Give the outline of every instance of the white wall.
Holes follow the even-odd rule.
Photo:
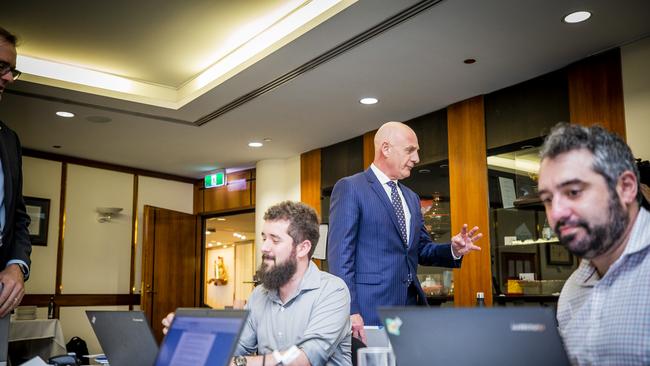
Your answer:
[[[133,175],[129,174],[69,164],[67,174],[66,199],[66,211],[62,282],[62,294],[128,294],[130,286],[132,208],[133,204]],[[118,207],[123,209],[119,215],[113,218],[110,222],[100,223],[96,211],[98,207]]]
[[[25,157],[23,161],[23,195],[32,197],[50,199],[47,246],[32,246],[30,279],[25,284],[26,292],[30,294],[51,294],[55,293],[57,255],[59,228],[60,195],[61,187],[61,175],[62,163],[40,159]]]
[[[137,217],[136,227],[137,233],[135,257],[134,283],[132,285],[135,293],[140,293],[141,287],[142,257],[143,229],[142,231],[143,215],[143,209],[144,205],[148,205],[191,214],[193,213],[193,185],[191,184],[149,177],[138,176]]]
[[[259,161],[256,166],[256,186],[255,207],[256,233],[255,237],[256,259],[256,263],[261,263],[261,253],[259,249],[264,212],[271,206],[285,200],[289,200],[300,201],[300,156],[284,159],[272,159]]]
[[[622,47],[621,51],[624,101],[626,125],[626,131],[627,141],[636,157],[646,160],[650,160],[650,143],[647,142],[650,137],[650,74],[649,70],[650,62],[650,36],[632,44]]]
[[[85,312],[87,310],[129,310],[127,306],[99,306],[95,307],[61,307],[59,317],[62,325],[62,329],[66,342],[67,343],[73,336],[77,336],[86,341],[88,348],[90,354],[94,354],[103,353],[103,352],[89,322]]]
[[[68,164],[66,190],[62,294],[129,294],[130,282],[133,193],[134,175],[108,170]],[[26,294],[55,294],[57,252],[59,231],[59,221],[62,163],[39,158],[23,157],[24,196],[50,199],[50,207],[47,246],[34,246],[31,257],[32,263],[30,280],[26,282]],[[147,177],[138,177],[137,225],[142,223],[142,211],[145,204],[188,213],[193,212],[193,188],[192,184]],[[99,307],[60,307],[60,318],[66,343],[72,336],[79,336],[87,342],[91,353],[102,352],[85,315],[86,309],[128,310],[128,306],[103,306]],[[98,223],[96,207],[122,207],[123,211],[109,223]],[[142,232],[138,229],[136,246],[135,273],[135,289],[139,290],[141,259]],[[47,308],[38,308],[38,318],[47,317]]]
[[[204,279],[206,286],[206,304],[213,308],[220,308],[233,305],[235,286],[235,247],[229,247],[227,248],[215,248],[206,250],[206,270],[204,274]],[[223,258],[224,265],[227,271],[228,279],[227,284],[223,285],[208,284],[208,280],[215,277],[215,262],[219,257]]]

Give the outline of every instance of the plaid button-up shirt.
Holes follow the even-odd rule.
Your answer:
[[[628,242],[621,257],[615,261],[602,278],[588,260],[583,260],[578,268],[566,282],[558,302],[557,319],[571,362],[576,365],[650,365],[650,213],[641,207],[635,222]]]

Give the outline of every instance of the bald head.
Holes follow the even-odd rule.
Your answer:
[[[375,135],[374,141],[375,151],[374,165],[378,168],[391,179],[396,180],[407,178],[410,174],[411,169],[419,162],[419,158],[418,153],[419,147],[416,134],[410,127],[400,122],[387,122],[381,126]]]

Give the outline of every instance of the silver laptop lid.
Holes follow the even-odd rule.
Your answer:
[[[5,366],[7,361],[8,355],[8,343],[10,323],[10,315],[8,315],[3,318],[0,318],[0,366]],[[1,285],[0,288],[1,291]]]

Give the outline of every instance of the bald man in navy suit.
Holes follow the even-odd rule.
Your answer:
[[[467,225],[447,244],[434,244],[426,230],[420,208],[420,200],[417,194],[398,181],[409,177],[411,169],[419,162],[417,137],[412,129],[400,122],[388,122],[381,126],[374,137],[375,157],[369,169],[364,172],[339,180],[334,187],[331,198],[328,244],[328,260],[330,272],[340,277],[346,282],[351,294],[351,320],[354,336],[365,342],[364,325],[381,325],[376,307],[387,306],[426,305],[426,297],[416,276],[418,264],[427,266],[460,267],[463,255],[480,248],[473,243],[481,237],[477,226],[468,231]]]
[[[3,317],[19,305],[24,295],[24,281],[29,277],[29,271],[31,248],[28,229],[30,219],[27,214],[22,194],[22,168],[21,145],[15,132],[10,129],[0,121],[0,266],[0,281],[2,288],[0,295],[0,317]],[[16,37],[4,29],[0,27],[0,100],[6,86],[12,83],[21,73],[15,69],[17,56],[16,49]]]

